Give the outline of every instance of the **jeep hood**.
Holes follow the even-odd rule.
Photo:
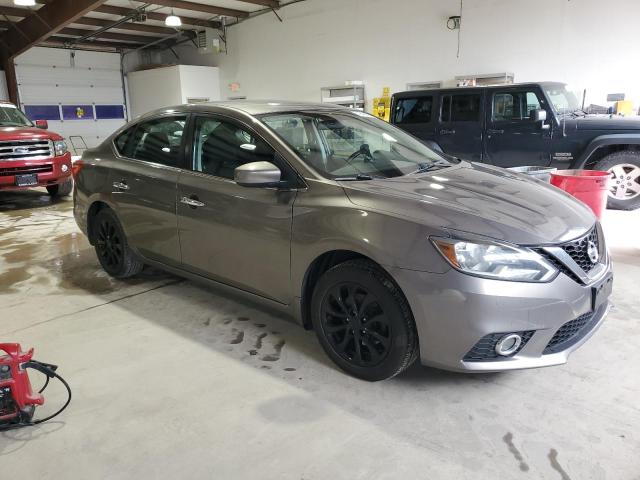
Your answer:
[[[569,195],[552,186],[503,169],[474,163],[463,162],[454,166],[426,174],[367,181],[347,181],[340,182],[351,202],[364,208],[385,212],[412,219],[427,226],[454,231],[463,231],[521,245],[536,245],[562,242],[573,239],[587,232],[595,224],[595,217],[589,208]]]
[[[626,117],[603,115],[590,115],[576,120],[576,126],[577,130],[619,130],[623,131],[634,130],[640,130],[640,119],[637,117]]]

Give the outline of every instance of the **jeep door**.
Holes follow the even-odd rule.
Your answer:
[[[184,130],[188,116],[171,114],[162,116],[136,124],[115,139],[115,148],[118,153],[109,174],[109,184],[112,188],[111,197],[119,220],[125,232],[129,244],[147,258],[172,265],[180,265],[180,255],[177,232],[176,201],[177,183],[183,156]]]
[[[487,124],[485,140],[485,151],[487,162],[500,167],[550,165],[551,136],[552,129],[551,124],[552,114],[541,93],[537,88],[532,87],[522,88],[515,87],[502,89],[489,89],[486,100]],[[531,112],[540,109],[547,111],[547,120],[543,122],[536,122],[530,118]]]
[[[245,163],[267,161],[274,163],[283,171],[283,179],[289,175],[288,167],[271,145],[261,138],[247,125],[229,117],[203,114],[194,117],[188,152],[188,168],[183,171],[178,181],[178,227],[183,267],[194,273],[282,303],[289,303],[291,298],[290,279],[290,246],[292,223],[292,212],[296,191],[271,188],[251,188],[238,185],[234,180],[235,168]]]
[[[427,142],[436,140],[436,121],[435,94],[432,92],[416,92],[415,96],[407,97],[403,96],[394,98],[391,123],[413,135],[419,139]]]
[[[437,141],[445,153],[467,160],[476,161],[482,161],[482,138],[483,132],[482,99],[483,95],[482,91],[460,93],[446,92],[441,95],[439,122],[437,128]]]

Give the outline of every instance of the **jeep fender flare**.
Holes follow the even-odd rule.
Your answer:
[[[615,145],[640,145],[640,134],[612,134],[610,135],[604,135],[596,137],[589,143],[580,156],[573,164],[572,168],[577,169],[583,168],[587,162],[598,149],[606,146]]]

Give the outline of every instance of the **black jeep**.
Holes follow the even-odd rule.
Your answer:
[[[422,140],[433,147],[453,156],[503,167],[544,165],[565,169],[581,168],[611,171],[612,183],[608,203],[608,207],[628,210],[640,207],[640,119],[636,117],[625,117],[586,114],[581,108],[575,95],[568,91],[565,84],[554,82],[542,82],[499,86],[459,88],[401,92],[393,95],[391,122]]]

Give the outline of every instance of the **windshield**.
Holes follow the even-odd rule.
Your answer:
[[[391,178],[427,170],[431,167],[443,168],[452,164],[411,136],[379,119],[365,113],[354,111],[304,111],[306,112],[278,113],[261,115],[260,119],[289,145],[308,164],[324,176],[335,179],[346,179]]]
[[[556,113],[570,113],[580,109],[580,105],[574,93],[568,90],[564,84],[556,84],[554,85],[548,85],[544,86],[545,93],[546,93],[552,103]]]
[[[19,109],[12,105],[0,105],[0,126],[32,126],[32,124],[27,118]]]

